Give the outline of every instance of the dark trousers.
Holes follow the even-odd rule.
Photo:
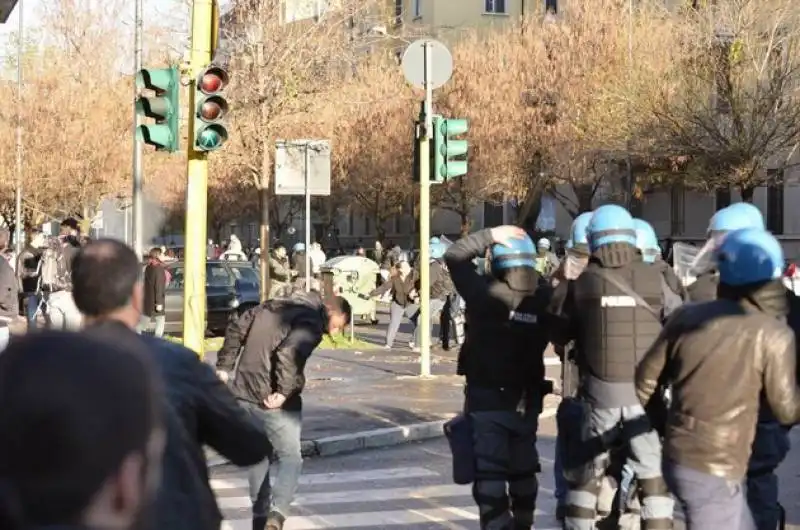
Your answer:
[[[756,530],[746,500],[743,484],[697,471],[664,459],[663,464],[663,473],[666,483],[681,505],[685,514],[687,530]]]
[[[781,508],[778,501],[778,479],[775,472],[790,450],[790,444],[787,432],[778,422],[758,422],[748,467],[746,486],[746,497],[748,505],[758,530],[774,530],[781,519]]]
[[[541,405],[539,400],[538,407],[529,407],[523,411],[506,410],[470,412],[473,425],[473,442],[475,458],[475,481],[473,485],[473,496],[479,509],[481,530],[530,530],[533,525],[538,486],[537,473],[541,470],[536,446],[538,422]]]
[[[297,488],[302,468],[301,441],[302,410],[266,409],[247,402],[240,402],[255,422],[263,425],[273,449],[271,456],[248,470],[248,478],[253,509],[254,529],[256,521],[266,522],[266,518],[270,512],[277,512],[286,518],[289,514],[290,506]],[[274,465],[274,487],[270,483],[270,473]]]

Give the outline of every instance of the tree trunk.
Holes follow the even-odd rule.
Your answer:
[[[755,188],[754,186],[748,186],[742,185],[744,186],[740,186],[740,192],[743,202],[752,203],[754,194]]]
[[[459,212],[460,218],[460,233],[462,237],[468,235],[470,232],[472,221],[470,214],[470,212],[461,210],[463,211]]]
[[[577,211],[575,217],[585,212],[589,212],[593,210],[593,200],[595,188],[594,183],[583,183],[585,184],[574,185],[573,188],[577,201]]]

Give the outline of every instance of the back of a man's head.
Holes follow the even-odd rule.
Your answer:
[[[161,426],[162,396],[156,373],[149,363],[147,355],[129,346],[108,343],[84,335],[58,332],[42,332],[24,337],[10,344],[0,359],[0,528],[12,530],[45,525],[91,525],[83,519],[88,512],[110,514],[116,518],[133,521],[143,516],[152,485],[146,484],[157,476],[163,437]]]
[[[73,261],[71,270],[74,300],[79,310],[88,317],[100,317],[108,315],[128,306],[132,298],[141,273],[139,262],[134,251],[122,242],[114,239],[98,239],[88,244],[79,251]]]

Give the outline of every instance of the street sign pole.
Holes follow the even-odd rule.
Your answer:
[[[310,177],[311,170],[310,163],[310,145],[307,143],[304,148],[304,168],[305,190],[305,252],[304,256],[305,268],[305,290],[307,293],[311,291],[310,278],[310,253],[311,237],[310,233],[311,229],[311,200]]]
[[[433,110],[432,105],[432,46],[430,42],[424,42],[424,85],[425,89],[424,112],[424,130],[420,140],[420,237],[419,243],[420,257],[420,310],[419,319],[417,324],[420,328],[420,376],[427,377],[431,375],[431,354],[430,350],[431,330],[430,297],[430,258],[429,251],[430,229],[430,170],[429,165],[431,140],[433,136],[432,123]]]

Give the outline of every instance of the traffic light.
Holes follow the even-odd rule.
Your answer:
[[[155,119],[155,124],[138,126],[136,133],[136,139],[154,147],[159,151],[166,151],[173,153],[179,150],[179,108],[180,74],[177,67],[160,69],[144,69],[136,73],[136,83],[139,88],[154,91],[154,97],[139,96],[136,101],[135,108],[137,113],[149,118]]]
[[[195,90],[195,118],[196,116],[194,146],[195,151],[207,152],[219,150],[228,138],[228,132],[222,120],[228,113],[229,105],[222,93],[228,83],[229,77],[225,70],[217,66],[212,66],[205,69],[197,78]]]
[[[453,138],[465,134],[468,130],[468,123],[466,119],[447,119],[440,116],[433,116],[433,123],[434,133],[433,137],[434,159],[434,171],[431,179],[436,182],[444,182],[451,178],[467,174],[467,160],[459,158],[466,156],[468,149],[468,140],[460,140]]]

